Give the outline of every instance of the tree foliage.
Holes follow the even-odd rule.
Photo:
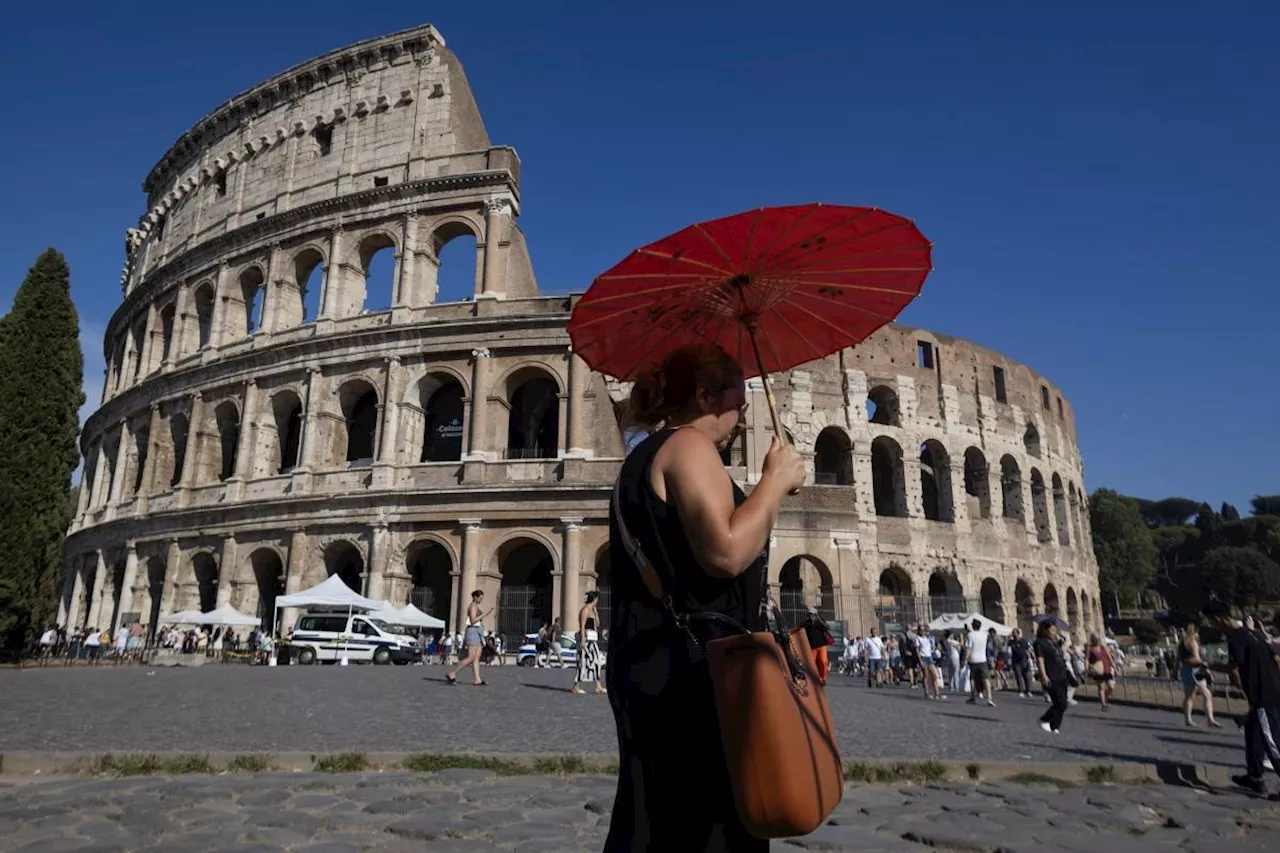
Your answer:
[[[1125,604],[1132,606],[1137,602],[1139,595],[1153,580],[1160,557],[1150,531],[1144,522],[1137,501],[1109,489],[1098,489],[1090,495],[1089,506],[1093,545],[1099,568],[1099,581],[1102,592],[1116,596]]]
[[[1252,514],[1256,516],[1280,516],[1280,495],[1270,495],[1268,496],[1256,496],[1251,499]]]
[[[59,575],[62,538],[72,516],[69,494],[71,477],[78,463],[78,411],[82,402],[83,359],[78,341],[78,319],[70,295],[68,267],[60,253],[50,248],[39,257],[15,294],[11,311],[0,320],[0,448],[0,556],[0,644],[10,647],[27,643],[43,622],[51,621]]]
[[[1240,514],[1234,505],[1224,502],[1221,507],[1220,513],[1224,521],[1235,521],[1240,519]]]
[[[1145,618],[1135,622],[1132,626],[1133,635],[1141,644],[1150,645],[1158,643],[1165,633],[1164,627],[1154,619]]]

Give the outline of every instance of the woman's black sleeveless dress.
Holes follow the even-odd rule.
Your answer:
[[[617,727],[620,755],[619,780],[605,852],[631,851],[733,851],[768,851],[769,842],[749,836],[739,821],[733,801],[705,659],[691,650],[686,636],[675,628],[658,602],[653,599],[621,541],[616,518],[611,518],[612,611],[605,678]],[[648,438],[632,451],[622,468],[619,506],[630,531],[666,583],[674,576],[675,608],[684,612],[718,612],[729,616],[753,630],[765,630],[763,610],[767,549],[735,580],[712,579],[698,566],[675,509],[657,498],[647,481],[652,459],[673,431],[663,431]],[[746,496],[734,485],[735,501],[741,505]],[[669,560],[663,561],[659,538]]]

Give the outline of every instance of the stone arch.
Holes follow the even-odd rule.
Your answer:
[[[159,317],[161,336],[161,351],[160,358],[162,362],[167,362],[177,355],[174,336],[176,317],[176,302],[170,301],[159,311]]]
[[[163,604],[166,573],[166,567],[163,559],[153,555],[146,560],[143,572],[144,584],[142,598],[135,603],[147,628],[147,639],[153,637],[157,630]]]
[[[215,289],[211,283],[206,282],[196,287],[193,295],[197,322],[197,349],[202,350],[212,344],[212,334],[214,311],[216,303],[216,296]]]
[[[731,438],[729,442],[720,452],[721,461],[727,467],[746,467],[746,438],[747,434],[745,429],[738,429]]]
[[[289,473],[300,463],[299,454],[301,443],[304,416],[302,402],[297,393],[292,390],[286,389],[275,394],[271,399],[271,407],[275,431],[275,437],[271,447],[271,469],[274,473],[283,474]]]
[[[1083,548],[1084,544],[1081,535],[1081,496],[1073,482],[1068,482],[1069,508],[1072,530],[1077,548]]]
[[[209,551],[200,551],[193,554],[190,559],[190,566],[193,579],[194,595],[188,596],[189,603],[187,607],[194,606],[202,612],[207,612],[216,608],[219,579],[218,563]]]
[[[1021,522],[1025,520],[1023,489],[1020,467],[1012,455],[1005,454],[1001,459],[1001,480],[1003,511],[1004,518]]]
[[[1038,541],[1043,543],[1051,541],[1051,535],[1049,527],[1049,515],[1045,482],[1042,475],[1038,469],[1032,467],[1030,477],[1033,508],[1033,519]]]
[[[937,439],[928,439],[920,448],[919,462],[922,493],[922,508],[925,519],[951,523],[955,521],[950,457],[945,447]]]
[[[983,580],[980,589],[981,608],[982,616],[1005,625],[1005,618],[1002,588],[996,579],[988,577]]]
[[[132,480],[130,494],[134,496],[151,492],[150,484],[144,483],[144,476],[147,472],[147,461],[151,443],[149,422],[137,423],[131,429],[134,442]]]
[[[1066,499],[1062,479],[1057,473],[1053,473],[1051,480],[1055,525],[1056,523],[1059,544],[1063,546],[1070,546]]]
[[[875,608],[878,623],[883,631],[891,633],[900,633],[905,631],[908,625],[918,621],[916,611],[915,600],[911,578],[900,566],[891,563],[880,575],[878,583],[879,596]]]
[[[1039,432],[1034,423],[1028,423],[1024,432],[1023,438],[1024,448],[1027,454],[1037,459],[1041,457],[1041,442]]]
[[[1024,635],[1033,636],[1035,632],[1035,624],[1033,618],[1035,614],[1035,605],[1032,591],[1030,585],[1020,577],[1015,584],[1015,597],[1017,621],[1017,625]]]
[[[1081,593],[1081,604],[1083,624],[1086,632],[1091,633],[1096,632],[1093,619],[1093,609],[1090,596],[1086,593]]]
[[[131,371],[132,381],[136,383],[142,380],[144,373],[143,355],[146,338],[146,317],[142,316],[131,326],[129,334],[131,353]]]
[[[235,280],[235,285],[228,288],[231,292],[225,296],[224,318],[222,326],[226,335],[233,340],[239,337],[253,335],[261,329],[265,299],[265,286],[266,276],[261,266],[256,263],[251,263],[239,271]]]
[[[189,423],[186,413],[176,412],[168,417],[169,465],[166,472],[168,487],[172,489],[177,487],[181,480],[186,462],[186,451],[189,435]]]
[[[1043,596],[1043,612],[1049,614],[1058,614],[1060,609],[1059,595],[1054,584],[1051,582],[1044,587]]]
[[[876,515],[881,516],[904,517],[908,515],[902,448],[896,441],[886,436],[878,436],[872,441],[871,452],[871,460],[874,500]]]
[[[412,584],[407,601],[422,610],[448,623],[451,617],[454,559],[448,547],[435,537],[419,537],[410,543],[405,553],[405,571],[409,576]],[[459,593],[469,598],[470,590]]]
[[[508,409],[506,459],[540,459],[557,458],[559,450],[559,403],[560,387],[554,372],[538,367],[531,366],[510,372],[505,379],[506,398]]]
[[[809,607],[815,608],[822,619],[829,621],[835,620],[835,602],[834,585],[831,572],[824,562],[808,554],[792,556],[780,567],[778,584],[779,590],[778,603],[786,625],[794,627],[804,623]]]
[[[898,395],[892,387],[885,385],[878,385],[870,389],[867,396],[867,410],[869,423],[897,427],[901,426],[901,415]]]
[[[467,391],[464,381],[451,370],[435,369],[425,374],[416,385],[415,404],[410,410],[413,421],[410,428],[417,439],[414,443],[419,447],[418,462],[434,462],[457,461],[461,459],[464,439],[465,404]]]
[[[1077,596],[1075,590],[1068,586],[1066,593],[1067,621],[1070,626],[1074,638],[1081,639],[1081,634],[1082,630],[1087,632],[1087,627],[1079,622],[1079,609]]]
[[[879,578],[878,587],[879,595],[888,596],[900,597],[913,595],[913,585],[909,574],[896,564],[892,564],[882,572]]]
[[[362,313],[372,313],[389,310],[396,301],[396,276],[398,272],[397,254],[399,250],[396,238],[388,232],[376,230],[365,234],[357,244],[356,250],[361,278],[361,289],[359,303],[362,307]]]
[[[298,249],[291,258],[292,286],[281,293],[277,323],[280,328],[287,328],[315,321],[320,313],[326,262],[326,256],[322,249],[313,245],[307,245]]]
[[[500,591],[497,624],[499,633],[504,637],[511,648],[518,646],[525,634],[536,631],[542,623],[551,621],[554,608],[553,596],[555,564],[554,551],[539,539],[517,535],[503,542],[496,551],[500,582]]]
[[[341,435],[338,458],[346,463],[347,467],[363,467],[372,463],[375,457],[377,444],[380,406],[378,393],[373,384],[363,378],[352,378],[343,383],[338,390],[338,400],[344,422],[344,428]]]
[[[273,634],[277,633],[275,602],[276,598],[285,593],[285,577],[284,564],[278,551],[270,547],[260,547],[250,554],[249,562],[256,592],[256,610],[251,614],[259,617],[261,626]],[[241,612],[250,613],[245,606]]]
[[[339,539],[331,542],[324,548],[323,554],[326,576],[338,575],[349,588],[362,595],[364,590],[365,560],[363,550],[357,545],[347,539]]]
[[[964,482],[969,519],[987,519],[991,517],[990,475],[986,458],[979,448],[970,446],[965,452],[964,461]]]
[[[852,444],[848,435],[844,430],[836,426],[828,426],[819,433],[815,442],[815,481],[817,485],[853,486],[854,482],[853,475]]]
[[[939,569],[931,573],[928,582],[928,593],[930,601],[930,613],[933,618],[946,613],[966,613],[969,609],[965,600],[963,587],[958,578],[952,573]]]
[[[468,220],[450,219],[437,225],[430,238],[432,257],[426,282],[428,302],[467,301],[473,299],[479,289],[482,272],[478,247],[479,241],[479,232]]]
[[[213,410],[217,434],[211,447],[210,458],[206,466],[207,480],[225,481],[235,474],[241,425],[239,408],[233,400],[224,400]]]

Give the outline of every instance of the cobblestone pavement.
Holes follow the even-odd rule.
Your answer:
[[[187,669],[110,668],[0,670],[0,751],[286,751],[451,752],[613,754],[616,749],[614,726],[606,697],[570,695],[571,671],[489,667],[482,670],[490,686],[444,685],[442,667],[281,667],[209,666]],[[1040,700],[1022,701],[1013,694],[996,694],[997,708],[969,706],[956,696],[942,702],[926,702],[919,691],[896,688],[869,690],[852,679],[834,676],[828,690],[845,759],[874,758],[960,760],[1125,762],[1175,759],[1192,763],[1238,766],[1243,762],[1243,735],[1224,714],[1224,729],[1185,729],[1177,712],[1116,707],[1109,715],[1087,701],[1070,710],[1060,737],[1040,732],[1035,721],[1045,706]]]
[[[0,850],[39,853],[124,853],[131,850],[164,853],[266,853],[271,850],[304,853],[445,853],[538,848],[559,851],[600,851],[606,833],[614,781],[604,777],[499,777],[485,771],[451,770],[428,775],[398,773],[353,775],[277,774],[53,781],[0,788]],[[852,787],[828,823],[806,838],[773,843],[774,851],[861,851],[865,853],[925,853],[931,849],[972,853],[1068,851],[1072,853],[1209,853],[1274,850],[1280,827],[1280,806],[1239,794],[1206,792],[1166,786],[1099,786],[1065,789],[1007,784],[945,784],[916,787]]]

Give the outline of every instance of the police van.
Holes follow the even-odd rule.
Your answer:
[[[404,664],[422,661],[422,651],[414,637],[396,633],[388,624],[373,616],[342,613],[307,613],[298,617],[290,641],[293,659],[303,666],[319,662],[333,662],[345,657],[351,662],[368,661],[381,665],[393,663]]]

